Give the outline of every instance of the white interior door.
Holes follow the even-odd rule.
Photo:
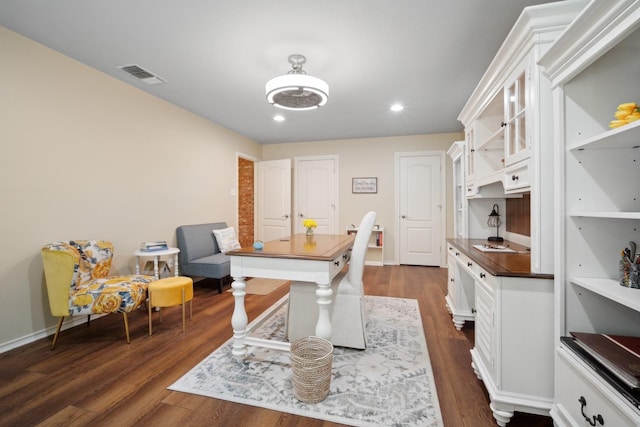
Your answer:
[[[286,159],[278,160],[257,162],[257,220],[258,224],[257,231],[257,239],[264,241],[276,240],[291,234],[291,159]]]
[[[441,266],[442,260],[443,212],[443,182],[444,158],[442,153],[426,152],[422,153],[397,153],[396,162],[398,188],[399,240],[399,263],[412,265]]]
[[[302,222],[307,218],[315,219],[319,227],[314,231],[319,234],[339,234],[338,223],[337,217],[338,213],[337,205],[338,195],[337,156],[314,156],[314,157],[295,158],[295,212],[296,216],[294,228],[296,233],[304,233]]]

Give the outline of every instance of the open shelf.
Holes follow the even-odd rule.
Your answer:
[[[640,311],[640,289],[634,289],[625,287],[620,285],[617,280],[601,278],[583,278],[577,277],[571,279],[571,282],[576,285],[593,292],[603,297],[632,309],[636,311]]]

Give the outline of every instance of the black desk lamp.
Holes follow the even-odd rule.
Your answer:
[[[497,204],[494,204],[491,212],[488,218],[487,225],[491,227],[496,227],[496,235],[488,238],[489,241],[498,242],[502,242],[505,240],[501,237],[499,237],[499,228],[502,223],[499,213],[499,208]]]

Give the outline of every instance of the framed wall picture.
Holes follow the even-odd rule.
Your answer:
[[[353,177],[352,180],[352,193],[377,193],[377,177]]]

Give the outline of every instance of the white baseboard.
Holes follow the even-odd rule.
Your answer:
[[[32,333],[1,344],[0,345],[0,354],[4,353],[11,350],[34,342],[38,340],[54,334],[57,326],[57,324],[43,330]],[[61,329],[63,331],[82,324],[86,324],[87,320],[86,316],[74,316],[76,317],[66,318]],[[92,320],[104,316],[102,315],[92,315]]]

